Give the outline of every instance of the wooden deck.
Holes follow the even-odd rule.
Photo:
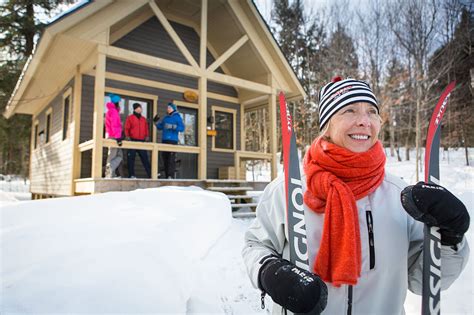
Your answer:
[[[75,180],[75,195],[102,193],[112,191],[131,191],[137,189],[141,189],[165,186],[195,186],[216,191],[224,191],[228,190],[231,192],[240,191],[239,187],[245,188],[245,190],[255,190],[260,191],[264,189],[269,182],[263,182],[239,180],[217,180],[213,179],[205,180],[181,179],[150,179],[136,178],[132,179],[128,178],[116,178],[110,179],[102,178],[98,179],[86,178]],[[238,189],[229,189],[233,186]],[[217,187],[221,187],[223,189],[218,189]]]

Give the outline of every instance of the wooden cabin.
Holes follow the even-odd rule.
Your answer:
[[[245,179],[243,163],[248,160],[268,160],[271,164],[271,177],[275,178],[277,167],[277,93],[284,90],[288,100],[304,98],[304,91],[262,17],[251,0],[103,0],[86,2],[59,17],[46,27],[16,86],[4,114],[8,118],[15,114],[32,115],[30,171],[31,191],[35,197],[76,195],[160,185],[160,152],[169,151],[177,152],[178,166],[174,183],[186,185],[197,185],[220,178]],[[103,179],[108,147],[117,147],[116,141],[105,138],[104,123],[105,104],[110,92],[122,96],[121,111],[123,122],[132,111],[132,103],[139,102],[150,125],[150,141],[143,143],[123,141],[123,149],[133,148],[147,150],[152,166],[152,179],[147,179],[139,158],[135,167],[138,179],[133,181],[134,187],[126,177],[126,153],[120,170],[123,180]],[[156,114],[165,116],[166,104],[171,101],[178,105],[186,127],[178,146],[161,143],[161,133],[153,126],[152,117]],[[251,111],[266,110],[264,131],[270,145],[255,151],[246,150],[246,129],[244,116]]]

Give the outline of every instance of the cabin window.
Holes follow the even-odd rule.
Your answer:
[[[33,137],[34,137],[33,141],[34,145],[34,149],[36,149],[38,145],[38,140],[39,134],[38,136],[39,128],[39,124],[36,122],[34,125],[34,133]]]
[[[236,148],[236,110],[218,107],[213,107],[214,127],[216,134],[213,138],[213,149],[220,150],[229,150],[234,151]]]
[[[46,144],[50,142],[51,130],[51,121],[52,113],[50,110],[48,114],[47,112],[46,118],[45,135],[45,142]]]
[[[70,107],[70,98],[71,98],[70,94],[63,98],[63,122],[62,139],[65,140],[68,136],[69,125]]]
[[[154,100],[150,99],[139,96],[129,95],[125,95],[129,91],[124,91],[120,93],[116,91],[112,93],[119,95],[121,98],[119,105],[120,107],[120,117],[122,124],[124,128],[127,117],[134,112],[133,108],[133,104],[136,103],[140,104],[142,108],[141,114],[148,122],[149,135],[152,135],[153,129],[153,115],[152,117],[153,110],[153,106]],[[110,92],[106,92],[104,99],[104,125],[103,136],[106,137],[105,122],[105,117],[107,110],[106,104],[110,101]],[[130,94],[134,94],[132,91]]]
[[[258,107],[245,110],[244,117],[244,128],[242,129],[245,134],[245,150],[255,152],[263,152],[268,153],[270,146],[270,132],[268,132],[269,120],[269,116],[268,105]]]
[[[178,106],[178,110],[180,114],[183,121],[185,128],[184,132],[180,132],[178,136],[179,138],[179,144],[183,145],[192,146],[197,146],[197,129],[198,113],[197,109],[189,108]]]

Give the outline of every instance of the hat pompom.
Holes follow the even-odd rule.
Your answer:
[[[342,81],[342,77],[340,76],[336,76],[330,81],[335,82]]]

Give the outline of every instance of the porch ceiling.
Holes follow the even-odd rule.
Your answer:
[[[34,114],[46,100],[50,99],[55,96],[74,75],[77,64],[80,64],[95,50],[96,44],[92,42],[70,37],[65,35],[57,35],[48,49],[39,62],[35,74],[31,79],[16,109],[16,113],[25,114]]]

